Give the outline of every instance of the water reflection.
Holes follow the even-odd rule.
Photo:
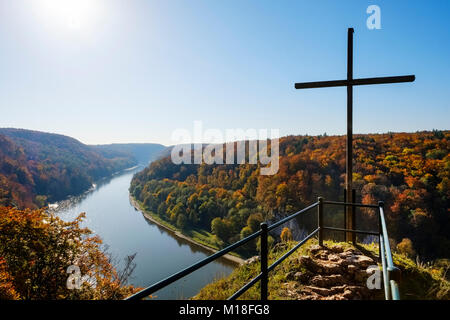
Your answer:
[[[208,256],[214,253],[210,250],[206,249],[203,247],[189,241],[183,238],[177,236],[176,233],[150,221],[151,220],[145,219],[147,223],[151,226],[156,226],[161,235],[168,235],[174,238],[180,248],[181,247],[185,246],[189,247],[190,251],[195,254],[200,253],[204,254]],[[222,259],[221,258],[220,263],[230,266],[232,268],[236,267],[236,263],[231,261],[227,259]],[[136,211],[140,211],[138,210],[136,209]]]
[[[134,167],[117,172],[108,177],[105,177],[96,181],[90,189],[81,194],[73,196],[69,196],[68,199],[60,201],[54,204],[58,205],[54,209],[50,208],[50,211],[60,215],[65,213],[65,211],[70,210],[80,205],[83,201],[99,192],[102,188],[110,184],[114,180],[122,176],[127,176],[131,174],[131,178],[136,173],[143,169],[143,166],[139,165]],[[134,209],[138,212],[140,210]]]

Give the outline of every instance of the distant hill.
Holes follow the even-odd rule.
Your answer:
[[[0,128],[0,205],[12,205],[20,207],[39,207],[46,203],[63,199],[72,194],[78,194],[90,188],[95,180],[110,175],[115,172],[135,165],[139,162],[129,153],[110,149],[105,157],[106,150],[100,153],[98,148],[86,145],[73,138],[61,135],[21,129]]]
[[[137,162],[142,165],[148,165],[152,161],[164,155],[166,151],[167,147],[163,145],[159,144],[151,143],[127,143],[125,144],[118,144],[96,145],[92,146],[95,150],[102,154],[105,158],[109,158],[114,157],[118,154],[132,155]]]

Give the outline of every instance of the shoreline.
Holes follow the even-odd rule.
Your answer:
[[[148,213],[143,210],[134,198],[133,198],[130,193],[129,197],[130,203],[132,206],[143,214],[144,218],[161,227],[173,233],[178,237],[190,242],[191,243],[203,248],[211,252],[215,253],[220,251],[216,249],[208,246],[204,244],[200,243],[176,230],[173,229],[161,223],[155,219]],[[239,265],[243,264],[245,260],[230,254],[226,254],[222,256],[222,257],[230,261]]]

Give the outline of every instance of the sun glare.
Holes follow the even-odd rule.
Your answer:
[[[49,22],[55,23],[62,27],[65,27],[71,30],[76,30],[87,29],[94,23],[96,18],[98,18],[98,0],[39,0],[38,3],[42,12],[45,16],[44,18]]]

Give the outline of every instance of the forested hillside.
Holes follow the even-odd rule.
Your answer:
[[[20,129],[2,129],[0,131],[0,206],[12,206],[33,208],[42,206],[49,201],[55,201],[60,200],[70,195],[80,193],[91,187],[94,181],[122,169],[135,165],[137,161],[128,153],[110,150],[107,158],[94,148],[67,136]]]
[[[198,228],[213,232],[221,245],[236,241],[257,230],[261,221],[291,213],[308,205],[320,196],[333,200],[342,199],[345,169],[345,136],[289,136],[280,139],[280,170],[275,176],[264,176],[259,174],[260,165],[174,165],[168,157],[155,162],[134,177],[130,187],[131,194],[149,211],[180,229]],[[358,201],[365,203],[376,203],[381,200],[385,202],[389,230],[394,242],[411,254],[418,253],[420,257],[429,259],[450,257],[450,217],[449,213],[450,179],[449,131],[435,131],[431,132],[354,135],[354,182]],[[376,216],[371,211],[362,211],[367,225],[376,226]]]

